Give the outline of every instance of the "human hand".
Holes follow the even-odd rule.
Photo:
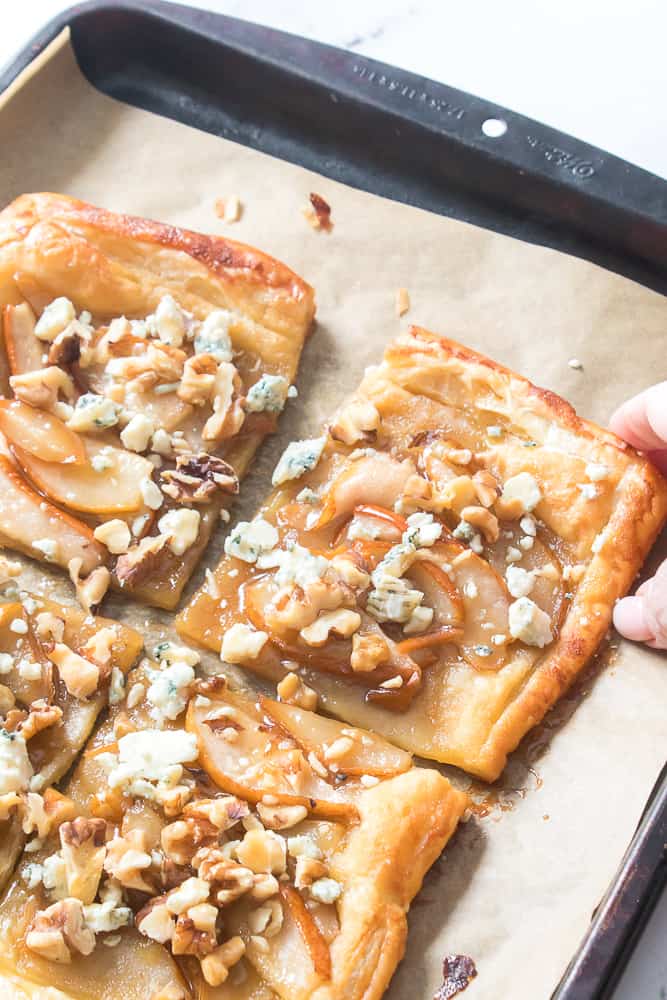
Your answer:
[[[610,421],[610,427],[612,431],[638,449],[646,453],[663,474],[667,474],[667,382],[661,382],[627,401],[614,413]],[[630,639],[643,642],[655,649],[667,649],[667,561],[665,559],[654,576],[639,587],[635,595],[624,598],[617,602],[614,611],[614,625],[621,634]]]

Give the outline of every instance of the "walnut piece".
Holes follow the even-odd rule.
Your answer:
[[[339,413],[334,423],[330,426],[329,431],[332,438],[348,445],[352,445],[362,442],[370,442],[375,440],[380,424],[380,415],[377,409],[371,402],[363,400],[354,400],[346,405]]]
[[[200,878],[211,883],[214,897],[220,905],[224,906],[234,901],[253,889],[255,884],[253,871],[227,857],[221,850],[214,848],[201,850],[193,859],[193,865],[196,869]]]
[[[82,816],[62,824],[59,831],[63,860],[65,864],[68,895],[88,905],[94,901],[102,874],[106,852],[106,821],[102,819],[89,819]]]
[[[75,652],[63,643],[55,643],[53,650],[49,653],[49,657],[58,668],[59,674],[69,693],[74,697],[80,700],[86,699],[97,690],[100,679],[100,671],[98,666]]]
[[[191,863],[194,857],[201,848],[214,845],[218,842],[219,830],[215,825],[202,818],[185,818],[177,821],[164,827],[161,833],[161,845],[166,856],[179,865],[187,865]]]
[[[116,564],[116,576],[120,586],[133,586],[152,575],[159,566],[168,545],[169,539],[167,535],[160,534],[155,536],[148,536],[144,538],[127,552],[119,557]]]
[[[191,454],[180,455],[176,460],[176,470],[167,470],[161,473],[162,492],[179,503],[207,503],[218,490],[224,494],[236,495],[239,491],[239,481],[233,467],[221,459],[203,452],[197,455]]]
[[[222,985],[228,977],[229,969],[239,961],[245,953],[245,944],[241,937],[237,936],[230,939],[201,961],[202,973],[208,985],[214,987]]]
[[[69,561],[67,569],[71,580],[75,587],[77,599],[82,608],[88,613],[95,609],[102,601],[110,585],[111,575],[108,569],[104,566],[97,567],[84,579],[80,578],[80,573],[83,561],[79,556]]]
[[[60,722],[63,716],[63,711],[59,706],[51,705],[44,699],[40,699],[31,703],[27,717],[20,725],[20,730],[26,742],[38,733]]]
[[[331,208],[324,198],[317,193],[311,192],[309,196],[310,205],[304,208],[303,213],[309,224],[313,229],[329,232],[333,229],[333,223],[331,217]]]
[[[24,373],[19,375],[10,376],[10,385],[15,395],[20,401],[37,408],[52,412],[56,409],[61,394],[68,401],[74,400],[75,394],[74,385],[69,375],[62,369],[56,366],[51,366],[46,368]]]
[[[389,648],[383,637],[375,633],[357,633],[352,636],[352,652],[350,662],[352,670],[356,672],[370,672],[376,669],[378,665],[389,659]]]
[[[215,387],[218,362],[214,356],[203,352],[187,359],[184,365],[182,378],[177,391],[178,397],[186,402],[196,406],[201,406],[211,401]]]
[[[67,898],[52,905],[36,914],[29,926],[25,941],[27,947],[47,960],[63,964],[70,964],[74,952],[85,956],[91,954],[95,946],[95,934],[86,927],[82,902],[77,899]]]
[[[124,836],[117,836],[107,844],[106,857],[104,863],[104,870],[122,886],[129,889],[152,893],[154,888],[144,879],[142,872],[151,867],[152,861],[151,855],[146,851],[146,832],[138,828],[128,831]]]

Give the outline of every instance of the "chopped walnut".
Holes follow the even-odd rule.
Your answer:
[[[161,834],[161,842],[164,853],[177,864],[184,865],[190,864],[197,853],[201,848],[217,844],[219,832],[218,828],[203,818],[188,818],[179,820],[164,827]]]
[[[66,645],[62,643],[55,643],[53,650],[49,653],[49,657],[58,668],[59,674],[69,693],[74,697],[80,700],[85,700],[97,690],[100,679],[100,670],[98,665],[76,653]]]
[[[237,963],[243,956],[245,952],[245,943],[241,937],[237,936],[230,939],[209,955],[203,958],[201,962],[202,973],[208,985],[214,987],[222,985],[228,977],[229,969]]]
[[[497,482],[492,474],[483,470],[479,470],[473,476],[473,481],[479,502],[484,507],[489,507],[494,504],[498,495],[498,486]]]
[[[179,398],[195,406],[201,406],[211,401],[215,387],[218,362],[212,354],[201,353],[187,359],[184,365],[182,378],[176,394]]]
[[[376,633],[357,633],[352,636],[352,652],[350,662],[351,667],[354,672],[370,672],[376,669],[378,665],[388,660],[390,655],[389,647],[383,637]]]
[[[106,821],[102,819],[90,819],[83,817],[61,824],[59,832],[63,859],[65,864],[68,895],[88,905],[94,901],[102,874],[106,852]]]
[[[257,812],[265,827],[272,830],[281,830],[291,828],[307,818],[308,812],[307,807],[300,805],[268,805],[260,802],[257,806]]]
[[[285,675],[278,684],[276,689],[279,699],[284,702],[295,705],[306,710],[313,711],[317,708],[318,697],[316,692],[302,681],[302,680],[297,674],[290,672]]]
[[[117,836],[108,843],[104,866],[104,870],[125,888],[151,893],[154,889],[144,878],[142,873],[151,867],[152,861],[151,855],[146,851],[146,835],[143,830],[136,828],[129,831],[124,836]]]
[[[283,910],[280,901],[276,899],[272,899],[256,909],[250,912],[248,919],[248,925],[252,934],[256,935],[260,934],[267,938],[271,938],[279,933],[283,924]]]
[[[77,601],[88,614],[99,605],[105,596],[111,581],[111,575],[108,569],[102,566],[96,568],[83,580],[80,576],[82,561],[80,557],[75,557],[68,564],[68,572],[76,590]]]
[[[410,297],[407,289],[401,286],[396,293],[396,303],[395,305],[396,313],[399,318],[406,314],[410,307]]]
[[[5,555],[0,555],[0,586],[3,586],[11,581],[16,579],[21,574],[22,570],[21,564],[17,561],[8,559]]]
[[[340,411],[335,421],[329,428],[329,433],[334,440],[350,445],[362,442],[370,442],[376,439],[380,423],[380,415],[377,409],[371,402],[363,400],[353,400]]]
[[[245,411],[243,407],[242,384],[239,374],[234,365],[229,362],[223,362],[218,365],[215,383],[213,399],[213,414],[206,422],[202,431],[202,437],[204,441],[219,441],[233,436],[240,430],[245,418]]]
[[[160,383],[169,384],[180,382],[187,356],[185,352],[176,347],[164,343],[150,342],[142,354],[126,357],[114,358],[106,364],[106,373],[123,382],[128,382],[139,391],[145,391],[153,388]]]
[[[193,859],[193,864],[197,870],[199,877],[212,884],[214,897],[221,906],[225,906],[254,889],[254,874],[252,870],[226,856],[219,848],[203,849]]]
[[[239,198],[235,195],[231,195],[224,198],[215,199],[215,210],[218,217],[227,223],[233,223],[238,221],[241,217],[243,208]]]
[[[159,565],[170,538],[166,535],[160,534],[155,536],[148,536],[144,538],[136,545],[130,548],[127,553],[120,556],[116,564],[116,576],[121,587],[126,586],[133,586],[145,579],[153,573]]]
[[[244,801],[233,796],[223,796],[215,799],[201,799],[189,804],[184,808],[183,813],[185,819],[204,820],[219,830],[224,832],[249,815],[249,807]]]
[[[207,503],[218,490],[224,494],[236,494],[240,491],[238,478],[231,465],[219,458],[205,453],[196,455],[188,454],[178,456],[175,470],[167,470],[161,473],[162,487],[163,493],[180,503]]]
[[[77,899],[67,898],[52,905],[36,914],[29,926],[25,940],[26,945],[29,949],[47,960],[63,964],[70,964],[73,952],[84,955],[91,954],[95,946],[95,934],[86,927],[82,901]]]
[[[0,822],[6,822],[15,811],[20,807],[24,805],[24,797],[16,792],[11,792],[0,795]]]
[[[59,396],[63,396],[68,402],[75,398],[75,389],[71,378],[64,370],[56,366],[51,366],[46,368],[24,373],[19,375],[10,376],[10,385],[15,395],[20,401],[37,408],[52,412],[57,408]]]
[[[175,928],[176,921],[166,905],[166,895],[150,900],[148,904],[137,913],[135,919],[135,925],[138,931],[145,936],[162,944],[172,941]]]
[[[5,716],[14,708],[15,702],[15,697],[12,691],[6,685],[0,684],[0,716]],[[6,729],[6,726],[2,727]]]
[[[279,883],[275,876],[268,873],[259,873],[254,875],[254,885],[250,893],[251,898],[260,901],[265,901],[278,893],[279,889]]]
[[[252,829],[247,831],[242,841],[236,849],[236,855],[240,863],[248,868],[254,873],[270,873],[276,875],[284,873],[286,866],[286,847],[285,840],[273,832],[262,829]]]
[[[82,352],[82,338],[73,330],[68,328],[61,332],[51,344],[48,354],[48,359],[49,365],[54,365],[64,369],[69,369],[80,360]]]
[[[303,855],[297,858],[295,871],[294,884],[297,889],[303,889],[310,888],[314,881],[326,876],[328,872],[326,865],[320,860]]]
[[[20,730],[26,742],[38,733],[60,722],[63,716],[63,710],[58,706],[49,704],[46,700],[41,699],[30,704],[27,718],[20,724]]]
[[[35,633],[39,639],[50,641],[62,641],[64,633],[64,629],[65,623],[63,619],[50,612],[42,612],[37,614],[34,620]]]
[[[499,527],[498,520],[494,514],[483,506],[467,506],[462,509],[460,515],[463,521],[471,525],[483,534],[487,542],[493,543],[499,538]]]
[[[197,928],[189,911],[178,916],[171,941],[171,950],[174,955],[191,955],[202,958],[214,951],[217,946],[217,937],[215,931],[215,919],[212,931],[202,930]],[[214,907],[210,908],[217,917],[217,912]]]
[[[301,638],[310,646],[319,647],[325,645],[329,638],[330,632],[347,639],[361,626],[361,617],[358,612],[343,608],[332,611],[321,613],[313,623],[300,631]]]
[[[303,213],[309,224],[313,229],[329,232],[333,229],[333,223],[331,217],[331,208],[324,198],[317,193],[311,192],[309,196],[310,205],[303,209]]]

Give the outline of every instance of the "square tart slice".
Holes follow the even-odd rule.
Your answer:
[[[261,440],[274,429],[285,403],[314,314],[314,291],[286,266],[255,249],[224,239],[107,211],[61,195],[35,194],[21,196],[0,213],[0,304],[3,310],[4,367],[0,374],[0,432],[8,444],[0,456],[0,537],[6,545],[69,570],[77,580],[100,566],[110,569],[116,586],[146,604],[174,608],[225,506],[229,504]]]
[[[410,755],[378,737],[294,706],[229,690],[223,677],[194,681],[196,653],[168,642],[157,649],[162,661],[144,660],[128,679],[125,696],[97,731],[65,790],[71,814],[44,842],[41,851],[23,856],[12,884],[0,902],[0,982],[49,985],[79,1000],[330,1000],[375,1000],[383,994],[405,948],[407,910],[426,873],[452,834],[469,800],[436,771],[413,767]]]
[[[277,682],[295,670],[277,689],[301,698],[304,684],[316,689],[326,710],[354,724],[370,728],[408,750],[494,781],[524,734],[540,720],[582,670],[609,628],[614,602],[628,590],[664,522],[667,510],[667,484],[653,466],[612,434],[580,418],[564,400],[454,342],[415,328],[389,345],[382,364],[367,373],[356,396],[342,407],[323,437],[290,445],[274,471],[275,490],[255,520],[233,528],[214,579],[195,596],[178,621],[181,634]]]
[[[0,556],[1,589],[0,602],[0,888],[6,882],[29,836],[34,849],[55,825],[67,816],[67,802],[54,786],[70,768],[89,737],[100,711],[122,686],[122,678],[135,663],[144,644],[139,633],[105,618],[88,616],[77,607],[63,606],[20,589],[20,582],[12,574],[19,567]]]

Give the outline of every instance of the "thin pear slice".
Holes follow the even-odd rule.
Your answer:
[[[4,333],[5,345],[11,374],[16,375],[38,370],[44,367],[43,357],[44,347],[35,335],[35,316],[29,304],[25,302],[17,306],[9,305],[4,308]]]
[[[226,692],[216,694],[209,705],[196,705],[197,699],[190,701],[186,721],[186,729],[197,736],[200,764],[222,790],[256,803],[269,793],[285,804],[304,804],[312,814],[336,820],[356,820],[357,809],[332,785],[315,774],[296,742],[277,726],[272,728],[256,705]],[[227,739],[223,730],[231,728],[237,733],[233,740]]]
[[[326,980],[331,979],[331,958],[328,946],[304,901],[301,895],[293,886],[286,883],[280,883],[280,895],[305,944],[317,975]]]
[[[381,452],[378,452],[349,463],[331,484],[325,496],[322,511],[318,520],[312,527],[318,529],[343,516],[350,517],[357,505],[376,505],[381,506],[392,505],[401,493],[407,480],[414,470],[410,463],[400,462]]]
[[[86,513],[111,515],[122,512],[139,510],[144,503],[141,487],[141,481],[152,476],[153,467],[149,461],[138,454],[98,442],[88,438],[83,438],[88,461],[80,465],[60,465],[44,462],[20,448],[15,448],[16,457],[28,476],[47,496],[69,508]],[[102,449],[110,465],[99,473],[93,468],[91,461]]]
[[[49,463],[61,463],[73,465],[81,465],[86,462],[86,450],[80,436],[68,428],[64,422],[55,416],[17,400],[0,399],[0,430],[11,444],[21,449],[36,458]]]
[[[33,558],[46,562],[50,561],[66,570],[71,559],[78,558],[82,560],[81,572],[84,576],[108,560],[108,552],[94,539],[92,530],[82,523],[48,502],[29,486],[9,459],[0,454],[0,540],[10,548],[14,548]],[[55,542],[54,556],[49,561],[41,550],[32,544],[42,540]]]
[[[412,765],[412,756],[371,732],[355,729],[337,721],[283,702],[279,702],[260,696],[261,709],[291,735],[307,753],[312,752],[322,758],[324,746],[330,746],[338,739],[352,740],[352,747],[337,761],[342,772],[349,775],[359,775],[368,774],[380,777],[388,777],[408,770]]]
[[[32,628],[32,624],[22,604],[17,601],[0,605],[0,651],[10,655],[14,662],[12,668],[2,676],[2,683],[10,689],[18,702],[28,707],[32,702],[43,699],[53,701],[53,669],[41,646]],[[26,677],[20,666],[23,660],[39,663],[42,669],[38,678]],[[25,635],[17,634],[10,626],[18,619],[26,623],[28,631]]]

